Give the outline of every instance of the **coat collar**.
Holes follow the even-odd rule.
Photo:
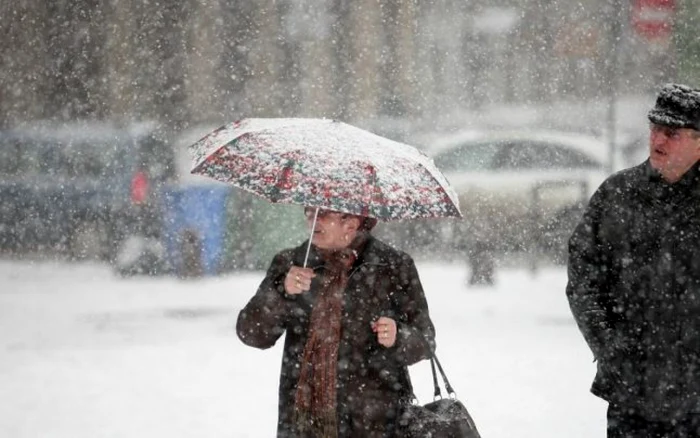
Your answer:
[[[353,270],[362,265],[381,265],[386,263],[382,254],[382,248],[383,244],[370,234],[363,251],[358,256],[353,266]],[[309,255],[307,266],[315,270],[322,268],[324,264],[315,246],[312,244]],[[294,249],[293,259],[293,263],[298,266],[303,266],[308,244],[308,239],[299,246]]]
[[[665,181],[659,172],[652,168],[649,160],[645,161],[644,171],[645,179],[649,193],[654,198],[661,199],[665,199],[669,197],[676,198],[700,197],[700,163],[697,163],[687,172],[683,176],[680,180],[672,184]]]

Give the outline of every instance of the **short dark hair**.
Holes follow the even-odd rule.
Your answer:
[[[360,218],[363,219],[361,222],[359,229],[360,230],[369,232],[370,231],[375,227],[378,222],[377,218],[365,217]]]

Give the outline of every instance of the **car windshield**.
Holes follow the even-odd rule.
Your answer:
[[[493,168],[495,158],[503,146],[499,143],[476,143],[457,146],[436,156],[434,159],[436,166],[444,172],[469,170],[468,171],[488,170]]]
[[[0,175],[10,177],[45,175],[73,178],[91,178],[115,175],[125,157],[119,152],[124,149],[111,142],[101,141],[78,141],[66,143],[40,141],[11,138],[2,138],[0,142]]]

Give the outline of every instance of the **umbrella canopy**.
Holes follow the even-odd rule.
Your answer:
[[[264,119],[250,118],[225,125],[209,134],[190,147],[193,158],[192,174],[198,174],[229,183],[263,197],[272,202],[289,203],[337,211],[385,220],[395,220],[440,217],[461,217],[457,196],[431,159],[414,147],[385,138],[341,122],[325,119],[280,118]]]

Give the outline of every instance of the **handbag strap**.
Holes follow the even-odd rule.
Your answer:
[[[448,395],[452,397],[456,397],[456,394],[447,377],[436,355],[435,356],[434,352],[430,359],[431,365],[431,369],[433,377],[434,391],[434,398],[442,398],[441,391],[438,381],[436,369],[435,365],[437,364],[437,367],[441,375],[445,389]]]
[[[441,390],[439,386],[437,375],[435,367],[435,362],[433,358],[431,356],[430,361],[434,387],[434,399],[436,399],[441,396]]]
[[[434,398],[437,399],[438,397],[442,398],[441,391],[438,381],[435,366],[437,363],[437,367],[442,377],[446,391],[449,397],[456,398],[456,394],[447,377],[435,353],[433,352],[430,357],[431,367],[433,377],[434,391]],[[414,391],[411,391],[411,402],[415,403],[418,401]],[[406,378],[410,387],[412,387],[410,376],[406,367]],[[394,308],[398,308],[392,297],[391,303]]]

